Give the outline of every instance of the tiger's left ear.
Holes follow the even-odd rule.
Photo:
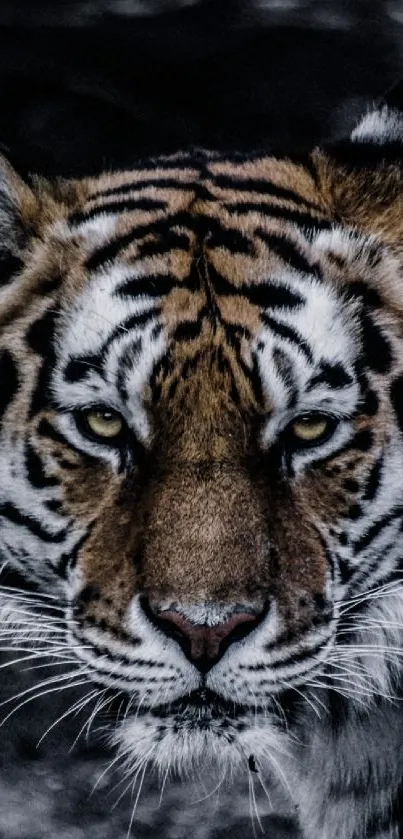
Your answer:
[[[324,199],[338,221],[366,232],[378,234],[386,243],[403,246],[403,82],[400,82],[380,104],[365,114],[347,139],[321,150],[314,151],[313,156],[318,175],[318,184]]]
[[[0,154],[0,286],[4,285],[18,269],[21,263],[21,255],[26,246],[27,242],[33,235],[38,221],[40,202],[30,187],[17,173],[8,162],[4,156]]]

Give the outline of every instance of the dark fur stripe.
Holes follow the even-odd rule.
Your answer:
[[[403,517],[403,505],[397,505],[397,506],[374,522],[368,529],[365,534],[356,541],[353,546],[354,553],[357,554],[368,548],[378,535],[390,524],[396,520]]]
[[[345,585],[349,582],[352,577],[354,573],[354,568],[349,566],[347,561],[346,561],[339,556],[337,560],[337,564],[339,571],[340,579],[342,584]]]
[[[292,407],[298,392],[298,382],[295,367],[293,361],[283,349],[279,347],[274,347],[272,354],[273,362],[275,365],[279,376],[282,380],[286,388],[291,391],[288,401],[288,407]]]
[[[195,339],[199,336],[203,325],[202,318],[194,321],[186,321],[178,325],[175,330],[173,334],[173,341],[186,341]]]
[[[170,177],[158,178],[152,177],[143,177],[139,180],[126,183],[119,186],[95,192],[89,197],[88,201],[94,201],[116,196],[123,195],[133,192],[138,192],[147,188],[157,188],[158,190],[167,189],[172,189],[181,192],[187,189],[194,191],[195,184],[193,180],[185,181],[180,180]]]
[[[125,235],[119,236],[107,244],[95,251],[86,261],[85,266],[87,270],[91,272],[96,271],[107,263],[114,260],[119,255],[121,255],[124,250],[135,242],[140,241],[149,235],[156,237],[160,236],[165,237],[169,236],[173,227],[189,227],[191,219],[187,213],[179,212],[163,218],[137,225]]]
[[[21,259],[9,252],[4,252],[0,252],[0,287],[3,287],[9,284],[21,271],[23,267],[23,263]]]
[[[33,447],[27,442],[25,449],[25,460],[28,479],[35,488],[41,489],[46,487],[58,485],[57,479],[46,474],[43,464],[40,458]]]
[[[331,455],[325,458],[319,458],[310,464],[310,469],[314,469],[321,468],[323,464],[328,462],[332,458],[339,458],[348,453],[355,450],[360,451],[366,451],[370,449],[373,443],[373,433],[368,429],[363,429],[356,433],[350,441],[333,455]]]
[[[312,274],[319,276],[319,270],[317,266],[313,266],[297,247],[295,243],[285,237],[269,233],[260,228],[256,230],[256,235],[267,245],[269,249],[282,259],[288,266],[301,273]]]
[[[232,285],[224,276],[219,273],[211,266],[209,266],[208,273],[208,277],[213,285],[216,294],[222,296],[243,296],[253,304],[262,308],[272,309],[273,308],[282,308],[293,309],[302,306],[305,302],[303,297],[297,292],[283,284],[273,284],[268,282],[267,284],[243,284],[239,286]]]
[[[102,363],[102,359],[100,355],[87,355],[71,359],[66,366],[64,370],[64,376],[65,380],[71,383],[81,381],[91,372],[96,372],[102,376],[103,374]]]
[[[132,330],[146,325],[153,319],[158,317],[161,313],[161,307],[157,306],[154,306],[140,313],[134,314],[125,320],[115,328],[100,349],[99,354],[100,362],[104,359],[106,353],[113,342],[118,338],[122,338]]]
[[[58,561],[57,572],[61,577],[66,578],[69,571],[73,569],[76,565],[80,549],[85,543],[91,534],[94,525],[90,524],[83,535],[78,540],[73,549],[68,553],[63,553]]]
[[[391,400],[396,416],[400,431],[403,433],[403,374],[394,379],[391,385],[390,392]]]
[[[261,318],[264,324],[270,328],[275,334],[297,346],[297,347],[304,355],[309,362],[313,364],[313,357],[312,352],[308,344],[294,328],[288,325],[279,322],[266,313],[262,313]]]
[[[373,320],[366,312],[361,315],[362,337],[364,347],[364,352],[365,362],[368,367],[378,373],[389,373],[392,362],[392,352],[388,341],[380,328],[375,324]]]
[[[0,390],[0,421],[1,421],[8,406],[17,393],[19,385],[19,378],[16,364],[12,355],[8,349],[2,349],[0,356],[0,381],[1,385]]]
[[[314,215],[294,209],[290,209],[283,207],[279,207],[257,202],[236,202],[226,204],[227,211],[235,213],[239,215],[244,214],[256,213],[261,216],[265,216],[269,218],[275,218],[294,223],[301,227],[312,229],[328,230],[331,229],[331,223],[328,218]]]
[[[30,533],[44,542],[49,543],[59,543],[63,542],[67,535],[66,529],[55,534],[50,533],[45,529],[41,523],[31,516],[23,513],[10,502],[6,502],[0,505],[0,518],[6,519],[14,524],[24,527],[29,530]]]
[[[38,428],[38,434],[46,437],[64,446],[65,447],[69,445],[64,437],[46,418],[42,418],[39,423]]]
[[[175,250],[179,250],[187,252],[189,249],[189,235],[183,232],[179,232],[172,230],[164,237],[158,236],[140,243],[138,247],[139,258],[142,258],[152,256],[160,256],[166,253],[170,253]]]
[[[302,205],[317,212],[321,212],[321,208],[316,204],[300,196],[296,191],[279,186],[268,180],[252,178],[239,178],[228,175],[213,175],[215,185],[224,189],[228,188],[231,190],[252,192],[262,195],[266,195],[280,199],[290,201],[295,204]]]
[[[145,198],[129,199],[109,202],[109,203],[98,205],[86,211],[76,212],[69,216],[68,221],[72,226],[77,226],[91,220],[108,213],[120,214],[140,211],[165,210],[167,205],[166,201],[158,200],[151,198],[143,197]]]
[[[306,388],[308,392],[319,385],[323,384],[327,385],[333,389],[338,389],[350,386],[353,382],[351,377],[344,368],[341,363],[332,364],[328,363],[322,363],[320,366],[320,372],[311,378],[307,384]]]
[[[358,298],[363,306],[367,309],[383,309],[383,304],[382,299],[376,290],[367,286],[363,281],[357,281],[350,284],[346,293],[347,297]]]
[[[49,386],[53,363],[52,357],[46,357],[43,362],[41,367],[37,375],[37,379],[31,399],[30,410],[29,416],[32,418],[42,410],[49,405],[51,395],[49,390]]]
[[[163,218],[135,226],[130,232],[115,239],[94,252],[87,260],[85,264],[86,269],[91,272],[96,271],[122,254],[124,250],[136,241],[140,242],[149,235],[155,237],[169,237],[174,227],[182,227],[196,233],[200,239],[208,239],[210,247],[218,246],[227,248],[233,252],[250,253],[252,246],[249,237],[243,234],[237,229],[228,229],[212,218],[193,217],[191,213],[183,211]]]
[[[212,219],[200,219],[200,238],[205,240],[209,249],[214,248],[225,248],[232,253],[237,253],[252,254],[254,250],[251,238],[237,229],[223,226]]]
[[[55,325],[55,320],[56,314],[52,311],[46,310],[41,316],[31,324],[27,332],[26,339],[29,348],[34,352],[43,357],[53,354],[53,344]]]
[[[270,670],[274,670],[282,668],[292,668],[297,663],[302,663],[307,660],[311,662],[308,668],[308,673],[311,666],[312,661],[320,652],[327,643],[327,639],[322,640],[313,646],[301,651],[292,653],[292,657],[286,660],[281,660],[270,662]],[[298,678],[302,677],[304,670],[298,673]]]
[[[180,283],[173,275],[167,274],[151,274],[146,277],[136,277],[126,280],[113,291],[114,296],[127,297],[133,298],[143,296],[154,298],[168,295],[177,286],[188,287],[186,281]]]
[[[375,498],[380,485],[384,460],[384,456],[382,454],[378,460],[374,463],[372,467],[368,478],[365,492],[364,497],[363,495],[364,500],[371,501]]]

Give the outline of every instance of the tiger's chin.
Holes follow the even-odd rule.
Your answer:
[[[135,713],[132,717],[128,715],[115,732],[114,741],[128,770],[135,773],[146,766],[157,771],[159,775],[181,778],[197,777],[202,769],[211,779],[231,777],[239,770],[251,769],[256,772],[261,766],[277,762],[279,755],[284,753],[283,741],[284,735],[265,712],[223,701],[207,702],[207,691],[197,692],[175,702]]]

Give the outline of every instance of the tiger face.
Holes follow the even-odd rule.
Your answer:
[[[63,638],[77,660],[77,671],[128,700],[115,736],[133,769],[148,760],[156,766],[186,771],[197,761],[235,764],[283,754],[289,703],[313,692],[319,680],[329,691],[340,688],[340,654],[365,636],[358,617],[362,608],[381,624],[383,602],[367,595],[376,587],[393,584],[386,608],[401,614],[399,534],[402,528],[403,412],[401,171],[394,157],[388,160],[388,130],[403,138],[403,126],[394,112],[385,110],[354,133],[350,151],[359,149],[365,163],[358,170],[345,149],[314,153],[300,160],[196,152],[145,163],[131,170],[82,181],[24,184],[4,162],[2,173],[2,249],[0,301],[0,477],[0,533],[3,561],[64,609]],[[392,680],[392,663],[357,656],[369,698]],[[3,614],[21,636],[3,587]],[[373,142],[384,162],[381,167],[363,153]],[[35,630],[36,616],[24,616],[24,632]]]

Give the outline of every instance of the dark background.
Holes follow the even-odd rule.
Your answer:
[[[203,0],[68,0],[0,0],[0,144],[21,173],[38,172],[48,175],[74,175],[99,172],[102,168],[130,167],[138,156],[173,151],[190,145],[229,148],[292,151],[343,136],[370,104],[403,76],[403,0]],[[113,756],[100,742],[95,730],[87,742],[84,736],[69,750],[91,707],[81,716],[66,718],[36,747],[42,733],[79,698],[76,690],[63,690],[28,703],[0,728],[0,839],[125,839],[131,811],[130,795],[112,810],[121,788],[110,790],[120,777],[108,772],[91,795],[93,785]],[[249,813],[247,771],[235,787],[210,796],[203,802],[193,803],[204,794],[189,785],[168,784],[160,807],[157,785],[147,780],[135,823],[137,839],[252,839],[254,834]],[[256,834],[274,839],[295,838],[284,799],[273,791],[276,818],[268,816],[268,804],[263,795],[258,798],[265,834],[255,822]],[[55,671],[15,667],[0,669],[0,703],[4,702]],[[0,723],[17,701],[0,705]]]
[[[80,0],[69,2],[50,0],[0,0],[0,138],[17,167],[52,174],[86,174],[113,167],[130,166],[137,156],[171,151],[190,145],[218,148],[279,148],[283,150],[305,147],[342,134],[370,100],[382,94],[400,76],[403,59],[403,0],[220,0]]]

